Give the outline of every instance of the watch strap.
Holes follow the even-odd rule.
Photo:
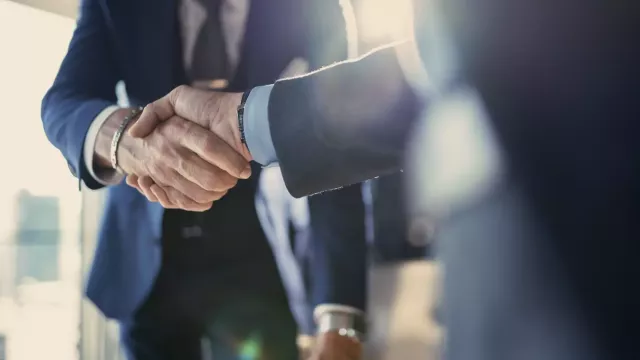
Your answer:
[[[241,142],[246,145],[246,138],[244,128],[244,119],[245,105],[248,98],[250,94],[251,90],[247,90],[249,91],[244,92],[242,96],[241,101],[239,105],[237,110],[238,122],[239,129]]]

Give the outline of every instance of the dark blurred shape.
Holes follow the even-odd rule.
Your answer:
[[[490,0],[473,2],[459,0],[442,2],[460,58],[460,78],[475,88],[504,157],[504,171],[498,182],[464,205],[450,206],[448,219],[438,230],[446,270],[445,296],[449,359],[638,359],[640,297],[634,289],[640,275],[638,261],[640,230],[636,222],[640,211],[640,150],[638,141],[640,109],[637,105],[640,55],[640,7],[636,1],[577,1],[549,2],[525,0]]]
[[[374,233],[373,249],[374,261],[381,264],[400,261],[404,261],[423,258],[426,253],[430,253],[430,248],[422,235],[422,230],[415,227],[410,228],[411,223],[407,215],[405,200],[406,196],[405,173],[396,173],[373,180],[371,188],[373,203]]]

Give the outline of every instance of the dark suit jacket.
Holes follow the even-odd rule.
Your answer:
[[[374,177],[400,171],[407,137],[416,119],[420,107],[418,99],[404,78],[393,47],[389,47],[357,61],[343,63],[306,76],[277,82],[272,91],[269,104],[269,119],[272,138],[284,179],[289,191],[293,196],[300,197],[363,181]]]
[[[102,187],[92,179],[84,165],[83,142],[91,122],[104,108],[116,103],[115,86],[118,81],[124,80],[131,105],[144,105],[162,96],[184,81],[176,19],[176,2],[172,0],[84,0],[81,4],[80,17],[66,56],[53,85],[42,101],[42,114],[44,129],[49,139],[65,156],[72,172],[92,190]],[[135,190],[123,183],[109,188],[105,211],[94,262],[87,286],[87,295],[109,317],[123,319],[129,317],[146,297],[152,286],[161,264],[161,244],[164,209],[156,203],[150,203]],[[313,67],[345,52],[341,49],[344,39],[341,13],[337,2],[317,1],[275,0],[252,2],[241,59],[236,77],[231,80],[229,90],[240,91],[254,86],[273,82],[293,58],[300,57],[307,58]],[[342,208],[330,209],[355,223],[364,223],[360,205],[352,209]],[[331,232],[332,236],[326,239],[328,244],[359,233]],[[333,263],[318,264],[317,273],[325,272]],[[319,52],[315,46],[325,47],[334,50]],[[365,256],[357,251],[352,257]],[[360,287],[344,287],[347,291]]]

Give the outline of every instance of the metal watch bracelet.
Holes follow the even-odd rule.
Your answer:
[[[241,98],[241,101],[237,109],[238,125],[240,134],[241,142],[246,145],[246,140],[244,128],[244,117],[245,105],[251,91],[252,90],[249,90],[244,92]]]
[[[318,317],[317,322],[318,330],[318,334],[323,334],[329,332],[335,332],[342,336],[348,337],[356,340],[362,342],[365,340],[366,328],[364,317],[340,312],[327,312]]]
[[[110,159],[112,168],[121,173],[123,172],[120,168],[118,164],[117,155],[118,146],[120,142],[122,135],[129,124],[141,114],[143,109],[141,108],[137,108],[131,110],[129,114],[125,117],[116,131],[113,136],[110,149]]]

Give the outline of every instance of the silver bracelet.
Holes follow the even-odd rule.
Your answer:
[[[113,136],[110,149],[110,157],[112,168],[121,173],[123,172],[120,168],[118,164],[117,155],[118,146],[121,139],[123,133],[132,120],[136,119],[142,112],[143,108],[134,109],[125,117]]]
[[[366,327],[365,322],[363,317],[350,314],[335,312],[327,312],[318,317],[318,333],[323,334],[329,332],[335,332],[342,336],[351,338],[361,342],[365,340]]]

